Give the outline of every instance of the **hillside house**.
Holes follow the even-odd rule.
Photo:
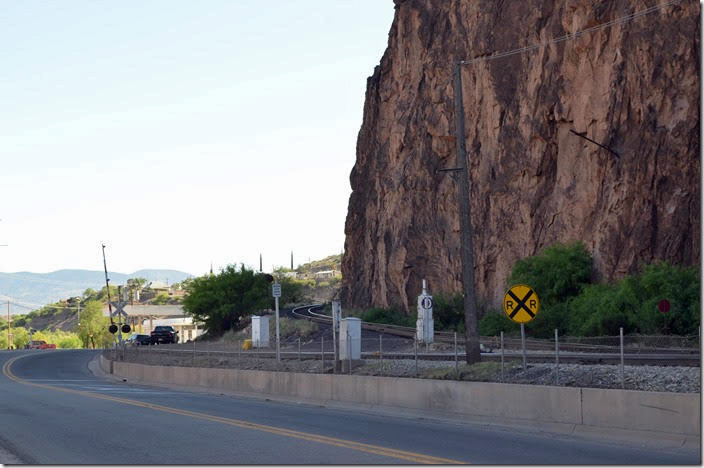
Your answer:
[[[330,279],[335,277],[338,273],[338,271],[333,269],[334,270],[327,270],[321,271],[314,273],[314,276],[316,280],[323,279]]]

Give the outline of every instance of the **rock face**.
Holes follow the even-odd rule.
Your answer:
[[[350,176],[352,191],[347,215],[342,298],[346,307],[396,306],[406,311],[413,308],[424,277],[432,293],[462,291],[457,186],[452,174],[437,169],[456,167],[452,70],[455,61],[485,58],[463,66],[462,71],[474,244],[476,286],[481,308],[497,307],[505,291],[506,279],[514,262],[557,242],[582,241],[593,255],[597,277],[606,281],[618,278],[658,259],[691,266],[700,263],[700,6],[695,0],[682,0],[635,18],[541,47],[496,59],[491,56],[587,29],[645,10],[655,3],[638,0],[566,0],[562,1],[484,0],[395,0],[396,11],[386,52],[367,84],[363,123],[358,138],[356,163]],[[614,150],[618,156],[576,135],[574,131]]]

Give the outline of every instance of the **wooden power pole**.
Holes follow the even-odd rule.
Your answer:
[[[469,163],[466,151],[464,110],[462,92],[461,62],[457,62],[454,69],[454,89],[457,151],[456,156],[457,166],[460,177],[458,187],[458,192],[460,216],[460,232],[461,238],[460,247],[461,253],[465,327],[466,363],[471,364],[481,361],[480,346],[478,327],[478,315],[474,282],[473,239],[473,231],[471,219],[471,208],[469,196]]]

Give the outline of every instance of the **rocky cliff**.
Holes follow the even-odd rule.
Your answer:
[[[437,169],[456,167],[452,67],[457,60],[481,59],[463,66],[462,71],[477,290],[481,307],[497,306],[505,291],[507,277],[514,262],[557,242],[582,241],[593,255],[597,277],[612,280],[659,259],[690,266],[700,263],[700,6],[695,0],[680,0],[642,16],[628,17],[661,2],[638,0],[395,0],[396,10],[385,54],[368,80],[363,121],[357,142],[357,160],[350,177],[352,189],[347,216],[342,299],[346,307],[386,306],[413,307],[423,278],[427,278],[431,292],[461,291],[457,186],[452,174]],[[592,28],[588,33],[496,59],[494,55]],[[579,133],[610,149],[613,153],[575,134]],[[623,18],[610,26],[593,28]]]

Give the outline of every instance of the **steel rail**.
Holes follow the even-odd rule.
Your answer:
[[[560,349],[566,352],[571,351],[589,353],[618,353],[620,349],[618,345],[605,345],[571,342],[567,340],[560,343]],[[625,348],[632,354],[667,354],[700,356],[697,348],[675,347],[666,348],[658,347],[629,346]],[[389,324],[383,324],[361,321],[362,329],[403,337],[411,338],[415,336],[416,332],[415,328]],[[322,303],[297,307],[293,309],[292,313],[301,318],[320,323],[332,324],[332,317],[312,311],[322,308]],[[554,346],[554,340],[529,339],[526,342],[526,350],[552,350]],[[436,342],[447,344],[454,344],[454,332],[436,331],[435,336]],[[480,338],[481,344],[490,349],[496,349],[500,347],[497,337],[484,336]],[[504,337],[504,345],[506,349],[521,349],[521,340],[517,338]],[[457,334],[458,341],[463,341],[465,337],[461,334]],[[307,309],[305,313],[295,312],[302,309]]]

